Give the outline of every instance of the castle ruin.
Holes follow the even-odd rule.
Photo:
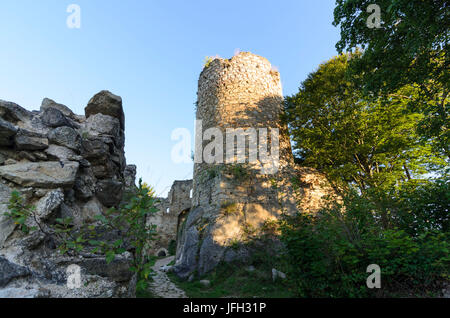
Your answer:
[[[194,169],[193,192],[190,211],[177,229],[178,235],[176,256],[175,273],[182,278],[187,278],[195,272],[202,276],[223,261],[228,262],[239,259],[244,259],[252,253],[244,243],[263,234],[270,222],[276,221],[285,213],[293,215],[299,210],[312,212],[317,211],[324,202],[322,198],[331,191],[324,176],[313,169],[297,167],[294,163],[287,126],[282,120],[283,110],[283,98],[280,75],[265,58],[249,53],[241,53],[230,59],[217,58],[207,65],[199,76],[196,120],[202,120],[201,130],[196,132],[202,138],[197,138],[196,151],[200,146],[202,154],[212,136],[203,134],[210,128],[216,128],[225,136],[228,129],[253,128],[261,134],[260,129],[277,129],[279,133],[279,161],[273,173],[261,173],[266,163],[262,161],[228,164],[221,161],[212,164],[204,162],[196,155]],[[245,158],[249,160],[250,152],[245,149]],[[275,150],[270,141],[271,152]],[[239,150],[236,144],[233,149]]]

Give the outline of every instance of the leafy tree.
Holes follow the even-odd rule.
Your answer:
[[[387,98],[406,85],[414,85],[417,89],[417,95],[408,97],[410,108],[419,110],[425,115],[418,126],[418,130],[424,139],[432,139],[437,150],[450,157],[450,135],[449,128],[450,116],[448,107],[450,83],[449,68],[450,61],[449,54],[449,38],[450,2],[446,0],[425,1],[421,0],[380,0],[375,3],[381,8],[381,28],[368,28],[367,21],[372,12],[367,12],[369,6],[374,2],[370,0],[337,0],[334,15],[334,26],[340,26],[341,32],[341,38],[336,47],[341,54],[344,50],[350,51],[360,47],[364,49],[361,59],[353,59],[349,70],[351,74],[358,74],[360,82],[366,91],[378,95],[382,92]]]
[[[327,173],[331,181],[341,188],[351,184],[356,185],[363,192],[370,188],[388,188],[399,181],[411,179],[432,169],[436,164],[436,168],[445,163],[437,156],[433,155],[430,144],[419,140],[416,130],[418,122],[423,119],[424,115],[407,109],[408,99],[403,96],[412,96],[417,93],[415,87],[407,86],[400,89],[395,96],[391,96],[388,104],[380,98],[367,97],[361,87],[347,78],[347,71],[350,61],[359,58],[359,54],[349,55],[342,54],[319,66],[318,70],[310,74],[302,84],[297,94],[286,98],[286,113],[296,155],[305,165],[315,167]]]
[[[138,278],[136,288],[138,292],[146,291],[154,260],[146,255],[156,235],[156,226],[147,222],[147,216],[158,211],[155,206],[156,200],[151,187],[139,180],[139,187],[129,195],[125,203],[118,208],[113,208],[102,214],[95,216],[97,224],[86,224],[80,228],[74,228],[72,218],[56,218],[56,224],[47,225],[40,221],[36,214],[36,210],[32,205],[27,205],[16,190],[12,193],[8,207],[9,211],[4,214],[20,226],[22,232],[27,235],[33,231],[38,230],[47,236],[52,237],[57,244],[60,254],[66,254],[77,255],[83,251],[104,255],[108,264],[117,256],[131,250],[132,255],[130,270],[136,273]],[[114,232],[119,234],[118,238],[114,240],[105,239],[102,233]],[[38,226],[31,226],[27,224],[35,224]]]

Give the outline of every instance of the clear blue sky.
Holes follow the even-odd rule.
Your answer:
[[[205,57],[218,55],[225,58],[233,56],[235,50],[248,51],[265,57],[280,70],[285,96],[297,92],[300,82],[321,63],[336,55],[335,45],[339,36],[338,28],[332,27],[334,0],[230,0],[224,1],[186,0],[182,1],[118,0],[1,0],[0,5],[0,99],[12,101],[30,110],[38,109],[44,96],[68,106],[78,114],[84,114],[84,108],[91,97],[100,90],[107,89],[123,98],[126,121],[126,162],[138,165],[138,177],[155,186],[157,193],[165,195],[173,180],[192,178],[192,164],[172,164],[171,150],[175,142],[171,141],[171,131],[182,126],[193,131],[197,81]],[[81,9],[81,29],[69,29],[66,24],[67,8],[71,4],[78,4]]]

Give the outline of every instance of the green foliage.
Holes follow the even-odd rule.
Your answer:
[[[449,54],[449,28],[450,10],[448,1],[444,0],[429,1],[415,0],[382,0],[375,2],[381,8],[381,29],[371,29],[367,27],[366,22],[371,13],[367,13],[367,7],[374,2],[370,0],[337,0],[334,15],[334,26],[340,26],[341,32],[341,38],[336,46],[339,52],[350,50],[360,47],[364,49],[362,59],[352,60],[349,74],[357,76],[365,91],[376,95],[380,93],[389,96],[406,85],[414,85],[418,90],[419,94],[410,97],[409,103],[412,108],[418,108],[425,116],[420,123],[419,131],[425,140],[432,138],[434,142],[434,147],[449,157],[450,134],[449,129],[450,115],[448,107],[450,80],[448,69],[450,61]]]
[[[5,212],[4,215],[10,218],[15,224],[19,226],[21,231],[25,234],[29,234],[32,231],[36,230],[36,227],[31,227],[26,223],[30,216],[32,216],[35,211],[35,207],[25,204],[23,199],[18,191],[14,191],[11,193],[11,197],[9,201],[8,208],[9,212]]]
[[[434,196],[423,196],[423,188],[409,189],[407,198],[414,198],[416,203],[421,202],[421,206],[414,207],[412,201],[409,209],[402,207],[404,201],[402,196],[392,198],[388,205],[390,213],[386,214],[380,202],[353,192],[344,195],[342,204],[335,203],[317,215],[299,214],[294,217],[286,217],[280,224],[282,234],[281,238],[287,249],[286,258],[290,265],[289,275],[294,281],[297,295],[303,297],[371,297],[424,296],[428,293],[438,292],[449,278],[450,260],[449,254],[450,242],[450,232],[443,231],[442,220],[437,217],[438,224],[426,226],[419,223],[428,223],[421,214],[421,208],[435,202]],[[366,287],[367,274],[365,269],[371,264],[378,264],[381,268],[382,289],[372,289]],[[440,215],[448,215],[448,194],[446,201],[428,208]],[[442,191],[448,190],[448,184],[437,183],[428,187],[437,187]],[[387,215],[389,227],[385,227],[383,220]],[[411,216],[419,226],[412,226]],[[404,216],[407,209],[410,215]]]
[[[358,86],[347,78],[347,72],[349,61],[360,58],[358,53],[353,55],[340,55],[323,64],[302,83],[298,94],[286,98],[286,115],[294,144],[294,150],[304,165],[317,168],[327,173],[328,177],[339,186],[344,188],[349,184],[356,185],[362,191],[375,187],[388,188],[399,182],[413,178],[434,169],[442,168],[446,162],[431,151],[431,145],[421,140],[416,132],[418,123],[424,118],[421,113],[411,111],[407,106],[409,100],[403,96],[413,96],[417,91],[411,87],[405,87],[398,91],[396,96],[392,96],[387,104],[384,100],[366,96]]]

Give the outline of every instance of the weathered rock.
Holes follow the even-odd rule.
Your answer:
[[[0,118],[0,146],[8,146],[12,144],[12,137],[17,133],[17,129],[14,125],[9,122],[5,121],[4,119]]]
[[[31,120],[33,116],[31,113],[22,107],[14,103],[2,100],[0,100],[0,118],[2,118],[7,121],[11,122],[16,123],[20,121],[23,122]]]
[[[50,142],[58,145],[66,147],[80,153],[81,147],[81,136],[77,131],[72,128],[65,126],[59,127],[52,130],[48,135]]]
[[[135,293],[136,275],[129,271],[131,254],[126,253],[119,257],[111,264],[107,264],[104,256],[87,254],[85,250],[75,257],[67,257],[62,263],[56,250],[58,243],[53,236],[48,234],[49,228],[56,218],[71,218],[73,230],[77,231],[86,224],[96,224],[95,216],[104,212],[106,207],[119,204],[125,186],[124,182],[126,162],[124,152],[123,112],[120,98],[109,93],[102,92],[92,99],[87,111],[91,113],[88,120],[83,116],[76,115],[68,108],[49,99],[44,99],[40,111],[30,112],[13,103],[0,101],[0,255],[4,255],[8,261],[0,260],[0,297],[22,298],[51,297],[133,297]],[[34,215],[27,220],[28,226],[37,226],[37,230],[27,234],[21,232],[10,218],[4,216],[15,183],[25,203],[36,207]],[[81,288],[71,289],[66,286],[68,275],[67,266],[79,263],[82,273]],[[105,231],[102,235],[111,243],[123,238],[121,231]],[[123,247],[130,251],[133,247],[125,240]],[[129,180],[133,179],[133,169],[127,171]],[[24,268],[16,264],[28,264]]]
[[[31,273],[30,272],[28,268],[12,263],[2,256],[0,256],[0,287],[5,287],[12,280],[16,278],[21,277],[27,276]]]
[[[234,173],[232,165],[222,164],[194,163],[192,207],[187,217],[186,224],[179,229],[176,258],[175,272],[179,277],[187,278],[194,272],[201,276],[212,270],[219,262],[244,261],[254,252],[245,243],[250,227],[253,237],[266,237],[264,224],[278,220],[283,213],[292,214],[305,209],[313,213],[319,210],[322,196],[332,193],[327,186],[322,187],[319,181],[327,180],[316,171],[298,171],[294,161],[286,123],[282,119],[283,111],[283,95],[280,76],[266,59],[249,53],[241,53],[228,60],[217,58],[201,73],[198,85],[198,101],[196,118],[203,121],[200,134],[211,128],[217,128],[225,136],[228,128],[244,127],[263,128],[277,129],[279,132],[277,156],[272,150],[270,156],[276,156],[264,162],[260,155],[258,160],[251,160],[251,151],[243,153],[245,162],[241,167],[246,173]],[[293,191],[292,176],[298,176],[304,183],[299,190]],[[195,146],[204,149],[210,141]],[[227,150],[226,156],[219,158],[222,162],[229,155]],[[274,140],[270,138],[271,150]],[[223,150],[227,146],[225,137]],[[273,184],[274,179],[276,183],[276,190]]]
[[[61,189],[57,189],[47,193],[44,197],[39,200],[36,207],[36,214],[41,220],[45,220],[52,216],[64,201],[64,194]]]
[[[82,221],[85,223],[91,223],[95,221],[95,216],[100,215],[102,214],[103,210],[102,206],[99,201],[95,198],[93,198],[85,204],[82,208],[81,213]]]
[[[45,112],[47,109],[51,108],[56,109],[61,112],[64,116],[71,118],[76,119],[76,115],[66,106],[58,103],[48,98],[44,98],[41,104],[40,110]]]
[[[16,226],[12,220],[8,217],[3,214],[8,211],[8,206],[11,195],[12,190],[4,184],[0,182],[0,249],[6,240],[9,236],[14,230]]]
[[[121,129],[124,130],[125,128],[124,115],[122,105],[122,99],[108,91],[104,90],[95,95],[89,102],[85,109],[85,113],[86,119],[93,115],[101,113],[101,114],[111,116],[115,118],[119,119]]]
[[[78,170],[79,164],[78,162],[38,162],[36,163],[19,163],[0,167],[0,177],[8,180],[25,187],[34,187],[51,189],[52,188],[71,188],[74,184],[76,175]]]
[[[18,162],[14,159],[10,158],[6,160],[5,160],[4,164],[5,166],[8,165],[13,165],[17,163]]]
[[[199,283],[203,286],[207,288],[210,287],[211,283],[209,280],[200,280]]]
[[[54,128],[58,127],[67,126],[71,126],[71,124],[61,111],[55,108],[46,108],[43,114],[42,115],[42,121],[46,126]]]
[[[0,298],[7,299],[16,299],[14,298],[21,299],[43,298],[49,297],[49,292],[48,290],[44,292],[45,291],[35,288],[28,289],[22,288],[6,288],[4,289],[0,289]]]
[[[110,179],[108,180],[101,180],[97,183],[96,190],[96,195],[102,204],[107,207],[112,207],[117,205],[121,202],[123,194],[123,183],[119,181]]]
[[[43,150],[47,148],[48,148],[48,140],[45,136],[35,133],[20,129],[16,135],[15,138],[15,142],[17,149],[22,150]]]

